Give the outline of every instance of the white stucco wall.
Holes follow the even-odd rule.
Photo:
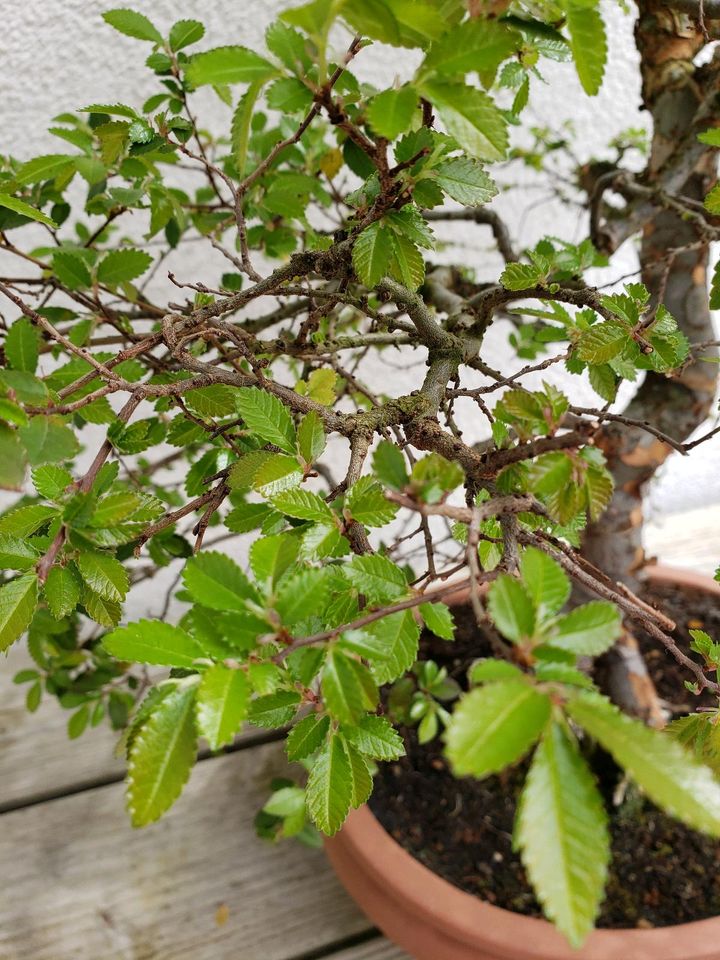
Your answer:
[[[154,89],[153,78],[143,63],[150,46],[121,36],[100,20],[100,13],[114,4],[105,0],[28,0],[4,4],[0,64],[0,151],[20,156],[64,150],[64,145],[45,131],[52,117],[63,110],[76,109],[89,102],[120,101],[139,104]],[[609,75],[598,98],[585,98],[569,64],[550,64],[543,68],[548,84],[537,83],[526,117],[538,125],[559,128],[564,121],[572,121],[576,135],[576,151],[580,159],[602,154],[608,140],[623,129],[647,125],[639,109],[639,87],[631,17],[622,13],[617,4],[607,5],[612,35]],[[238,42],[253,47],[261,43],[264,29],[284,2],[277,0],[136,0],[129,4],[148,15],[164,33],[180,17],[198,17],[209,27],[202,47]],[[583,215],[549,198],[527,174],[517,169],[508,178],[523,187],[500,197],[495,204],[525,245],[548,233],[571,240],[583,235]],[[720,464],[720,442],[690,458],[673,457],[655,486],[649,504],[650,512],[678,510],[720,499],[716,478]],[[437,230],[441,236],[454,244],[449,259],[461,257],[476,268],[480,279],[495,279],[500,261],[488,251],[487,237],[482,228],[455,225]],[[412,62],[401,52],[378,46],[362,52],[354,67],[362,78],[378,82],[411,72]],[[369,375],[385,389],[391,374],[394,392],[416,384],[421,370],[383,362]],[[208,91],[201,91],[197,98],[204,125],[220,130],[227,129],[230,112]],[[507,327],[500,323],[492,330],[487,345],[489,362],[498,362],[506,354]],[[636,268],[634,249],[628,245],[616,256],[611,273],[603,275],[602,283]],[[203,263],[196,248],[189,257],[171,266],[182,277],[202,279]],[[469,411],[469,437],[479,428],[479,418]],[[156,291],[166,299],[174,297],[165,280]],[[579,399],[597,404],[597,399],[589,388]],[[211,251],[206,262],[213,271]]]

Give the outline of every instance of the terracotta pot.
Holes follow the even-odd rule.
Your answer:
[[[573,950],[549,923],[492,906],[445,881],[405,851],[381,826],[367,806],[352,813],[340,833],[326,841],[325,850],[341,882],[363,911],[388,937],[418,960],[720,960],[720,917],[686,924],[648,930],[632,929],[594,931],[580,950]],[[720,595],[720,585],[708,577],[681,570],[653,566],[648,572],[651,582],[672,583]]]

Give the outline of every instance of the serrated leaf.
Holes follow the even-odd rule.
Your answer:
[[[588,767],[564,728],[555,722],[550,726],[535,754],[520,801],[516,830],[516,841],[531,882],[548,918],[563,932],[573,947],[579,947],[592,928],[603,894],[610,851],[610,841],[603,802]]]
[[[274,506],[283,513],[294,518],[321,522],[333,521],[334,515],[327,503],[318,495],[307,490],[299,489],[292,489],[279,494],[273,500]]]
[[[197,686],[184,683],[158,701],[133,738],[129,751],[127,781],[127,804],[133,826],[138,827],[148,825],[161,817],[177,799],[186,783],[196,755],[195,699]]]
[[[31,418],[27,425],[19,428],[18,435],[27,453],[29,463],[33,466],[70,460],[77,454],[80,448],[79,442],[73,430],[57,416],[38,415]]]
[[[287,738],[286,750],[289,761],[298,761],[310,756],[317,751],[325,740],[330,727],[330,718],[324,714],[312,713],[302,719],[294,725]]]
[[[247,715],[249,694],[247,677],[242,670],[229,668],[221,663],[216,663],[203,674],[197,691],[196,716],[198,731],[207,740],[211,750],[217,750],[233,741]]]
[[[500,282],[506,289],[514,291],[532,288],[536,286],[544,280],[545,276],[544,271],[534,264],[511,263],[506,265],[500,277]]]
[[[327,835],[332,835],[337,832],[348,814],[353,796],[353,782],[351,765],[341,737],[337,735],[332,735],[320,753],[309,775],[306,793],[306,800],[309,815],[318,828]]]
[[[490,683],[512,679],[522,679],[522,671],[516,666],[508,661],[489,658],[483,658],[473,663],[468,671],[468,680],[471,685]]]
[[[114,630],[102,639],[103,646],[113,656],[120,660],[156,665],[184,668],[192,668],[196,659],[206,656],[205,650],[197,639],[176,626],[156,620],[142,620]]]
[[[344,512],[348,512],[352,518],[369,527],[379,527],[391,522],[397,512],[397,506],[386,499],[380,486],[371,475],[360,478],[349,490],[344,500]]]
[[[14,369],[34,373],[37,365],[40,339],[39,332],[33,323],[27,317],[21,317],[12,324],[6,334],[4,345],[5,355],[9,363]]]
[[[477,206],[488,203],[498,192],[497,188],[492,180],[477,161],[470,157],[461,156],[444,161],[434,168],[435,181],[445,193],[458,202],[466,205]]]
[[[396,760],[405,754],[405,750],[402,739],[389,721],[384,717],[369,715],[361,718],[356,725],[344,727],[342,731],[344,738],[360,751],[371,759],[387,761]]]
[[[309,569],[303,570],[291,577],[283,579],[274,604],[275,609],[285,626],[292,627],[311,615],[321,610],[329,589],[329,582],[325,569]]]
[[[277,73],[277,68],[253,51],[245,47],[237,45],[220,47],[191,56],[185,74],[187,82],[196,87],[207,84],[222,85],[240,83],[250,83],[271,77]]]
[[[417,91],[411,86],[407,85],[398,89],[388,88],[370,100],[367,110],[367,117],[375,133],[389,140],[393,140],[408,130],[412,122],[414,114],[417,108],[418,98]]]
[[[265,728],[276,728],[284,726],[291,722],[297,711],[301,698],[297,691],[280,690],[273,693],[259,697],[251,702],[248,712],[248,719],[257,726]]]
[[[4,652],[16,640],[23,634],[30,624],[37,605],[38,589],[37,577],[33,575],[24,575],[0,587],[0,652]]]
[[[71,290],[80,290],[91,286],[92,280],[88,267],[80,255],[66,250],[60,250],[53,255],[53,270],[59,281]]]
[[[570,593],[570,581],[560,565],[545,553],[535,547],[528,547],[523,552],[520,559],[520,572],[524,586],[537,612],[537,618],[541,621],[558,612],[568,600]]]
[[[504,158],[508,147],[507,123],[501,112],[490,97],[483,91],[471,86],[459,83],[455,84],[430,81],[424,83],[421,92],[435,107],[448,132],[470,155],[482,160],[500,160]]]
[[[374,622],[361,630],[347,631],[343,636],[341,645],[359,654],[369,662],[374,678],[379,685],[392,682],[403,675],[413,664],[417,658],[418,648],[419,628],[410,611],[398,611]]]
[[[408,476],[403,455],[399,448],[392,441],[381,440],[373,454],[372,463],[374,472],[382,483],[395,490],[402,490],[409,482]]]
[[[461,698],[453,713],[446,735],[446,754],[457,776],[470,775],[480,778],[498,772],[521,758],[539,737],[550,716],[550,699],[523,680],[508,679],[473,689]]]
[[[369,767],[368,762],[361,752],[356,749],[354,745],[344,740],[344,746],[350,765],[352,784],[351,807],[356,809],[364,804],[372,794],[373,782]]]
[[[0,534],[18,538],[22,538],[30,536],[60,514],[56,508],[40,504],[31,504],[26,506],[16,508],[6,513],[0,517]]]
[[[149,19],[139,12],[126,8],[116,8],[101,14],[104,20],[117,31],[127,36],[157,44],[162,44],[163,40],[162,36]]]
[[[143,274],[149,267],[152,262],[152,256],[144,251],[127,248],[110,251],[104,256],[97,269],[97,278],[99,282],[111,286],[115,286],[121,283],[132,281]]]
[[[617,608],[611,603],[604,601],[593,601],[575,609],[558,620],[548,640],[552,646],[580,655],[596,656],[604,652],[612,646],[621,633],[621,619]]]
[[[326,441],[325,432],[322,421],[316,411],[311,411],[301,419],[297,432],[297,447],[301,457],[306,464],[311,465],[315,462],[325,449]]]
[[[101,596],[85,585],[81,597],[81,602],[88,616],[103,626],[108,627],[112,627],[116,626],[120,619],[121,613],[121,605],[117,602]]]
[[[430,50],[420,69],[442,75],[463,75],[475,71],[492,77],[500,64],[516,50],[522,38],[508,24],[496,21],[481,16],[457,25],[431,46]]]
[[[26,570],[33,566],[39,558],[39,553],[32,543],[19,539],[0,535],[0,569]]]
[[[31,220],[42,223],[54,229],[59,225],[52,219],[26,202],[5,193],[0,192],[0,207],[8,209]]]
[[[406,235],[390,232],[390,245],[392,253],[389,267],[390,273],[410,290],[416,290],[423,282],[425,275],[425,266],[423,256],[415,244]]]
[[[296,441],[295,429],[289,411],[276,396],[258,388],[240,388],[236,393],[236,402],[240,413],[248,428],[264,440],[277,446],[288,454],[294,454]]]
[[[361,232],[355,241],[352,253],[353,266],[361,282],[369,287],[374,287],[388,271],[393,251],[390,231],[379,222],[375,222]]]
[[[496,626],[503,635],[514,642],[519,643],[532,637],[535,631],[535,611],[530,596],[520,581],[507,574],[501,574],[491,585],[488,594],[488,606],[490,614]]]
[[[14,185],[23,186],[32,184],[42,181],[53,179],[68,170],[73,164],[75,160],[74,156],[53,154],[40,156],[32,159],[21,165],[13,180]]]
[[[36,490],[40,496],[53,500],[61,498],[67,489],[73,482],[73,478],[69,471],[56,465],[46,465],[35,468],[32,472],[32,480]]]
[[[421,604],[419,609],[426,626],[431,632],[437,636],[447,640],[454,640],[455,635],[454,633],[455,627],[452,613],[445,603],[439,602]]]
[[[176,52],[202,39],[205,33],[204,25],[199,21],[192,19],[184,19],[174,23],[169,34],[169,38],[171,49]]]
[[[56,565],[51,569],[44,586],[44,596],[53,617],[59,620],[71,613],[76,607],[80,599],[81,591],[81,584],[78,577],[71,568]]]
[[[602,84],[607,56],[607,41],[603,19],[595,3],[582,2],[582,0],[565,0],[566,23],[570,37],[570,45],[579,79],[586,93],[592,95],[597,94]]]
[[[575,351],[579,359],[592,364],[603,364],[620,354],[629,341],[629,333],[627,329],[619,324],[610,321],[593,324],[590,328],[581,335],[576,344]]]
[[[186,588],[197,602],[213,610],[245,612],[247,608],[246,600],[255,599],[256,594],[248,579],[240,568],[230,557],[215,551],[203,551],[188,560],[183,571],[183,581]]]
[[[364,713],[376,706],[378,693],[377,688],[370,672],[362,663],[346,654],[335,645],[328,652],[322,674],[321,687],[324,703],[330,715],[340,723],[351,724],[357,722]]]
[[[127,572],[121,563],[114,557],[107,554],[96,552],[82,552],[77,559],[77,566],[84,581],[95,594],[114,603],[121,603],[124,599],[129,586],[129,581]]]
[[[383,603],[404,596],[408,591],[407,581],[402,571],[390,560],[386,557],[378,554],[355,557],[351,563],[346,566],[345,572],[349,580],[357,590],[365,595],[370,603]]]
[[[720,836],[720,786],[708,768],[702,765],[678,743],[663,732],[650,728],[622,713],[603,696],[590,692],[583,692],[568,703],[566,708],[571,717],[602,745],[638,784],[655,804],[693,828],[716,837]]]

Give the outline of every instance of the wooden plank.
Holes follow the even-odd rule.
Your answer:
[[[328,955],[326,960],[413,960],[409,955],[383,937],[379,937],[361,945]]]
[[[369,930],[370,925],[340,887],[322,853],[291,842],[271,845],[255,837],[252,817],[267,795],[270,778],[287,769],[280,745],[272,744],[200,763],[176,808],[156,825],[133,832],[123,807],[122,785],[110,785],[5,814],[0,819],[0,872],[4,894],[0,900],[0,957],[4,960],[241,960],[288,960]]]

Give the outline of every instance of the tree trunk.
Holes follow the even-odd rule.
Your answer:
[[[702,201],[715,180],[715,159],[712,150],[697,150],[697,114],[710,86],[717,83],[717,65],[694,68],[693,59],[705,42],[701,29],[686,16],[670,10],[657,0],[641,0],[635,38],[641,57],[644,107],[651,112],[654,124],[651,153],[643,181],[650,186],[675,183],[674,194]],[[607,427],[599,440],[617,485],[610,506],[601,519],[587,530],[583,547],[585,555],[605,571],[634,589],[639,585],[644,559],[641,538],[643,489],[671,451],[665,444],[639,429],[614,424]],[[713,338],[707,291],[708,248],[693,222],[674,210],[662,208],[644,224],[640,254],[642,277],[654,301],[663,301],[691,343]],[[626,412],[628,417],[650,421],[663,431],[682,441],[708,417],[716,391],[717,366],[712,363],[691,363],[671,378],[649,372]],[[627,634],[610,656],[610,691],[623,707],[659,723],[657,700],[632,636]],[[674,254],[670,252],[693,243],[694,247]],[[683,171],[688,155],[692,163]]]

